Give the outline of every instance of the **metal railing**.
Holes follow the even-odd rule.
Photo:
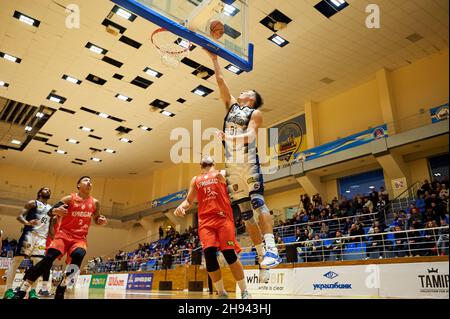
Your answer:
[[[422,182],[417,181],[409,187],[386,205],[386,213],[385,220],[389,223],[393,221],[393,215],[399,211],[407,209],[412,201],[415,201],[417,198],[417,191],[422,187]]]
[[[438,227],[404,231],[386,232],[354,236],[346,236],[324,239],[315,239],[298,242],[277,245],[283,263],[289,263],[286,250],[288,246],[294,247],[298,262],[316,262],[371,259],[426,256],[449,256],[449,226]],[[150,271],[163,269],[163,256],[122,260],[111,260],[99,263],[91,263],[84,269],[88,273],[106,273],[140,271]],[[172,263],[170,268],[191,264],[191,256],[192,250],[182,249],[172,256]],[[244,265],[257,265],[257,258],[251,247],[245,247],[239,258]]]
[[[277,245],[281,257],[284,263],[287,263],[287,255],[286,250],[288,246],[292,246],[296,248],[298,262],[317,262],[347,260],[358,260],[376,258],[388,258],[448,255],[449,245],[449,226],[428,228],[415,230],[388,232],[384,232],[354,236],[344,236],[336,238],[320,239],[315,239],[299,242]],[[253,256],[247,254],[245,264],[253,264]],[[246,250],[252,250],[248,246]]]
[[[301,229],[309,226],[319,232],[322,223],[326,223],[328,227],[328,232],[335,232],[338,230],[342,230],[345,223],[348,218],[352,221],[358,219],[363,223],[363,227],[367,227],[371,226],[374,221],[378,220],[378,212],[374,213],[364,214],[360,214],[338,218],[323,220],[307,222],[290,225],[275,227],[273,229],[274,234],[277,234],[281,237],[285,237],[296,236],[296,229]]]

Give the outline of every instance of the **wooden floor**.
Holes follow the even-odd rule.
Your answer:
[[[201,299],[205,300],[212,299],[217,299],[217,294],[211,295],[207,292],[194,292],[172,291],[159,291],[157,290],[149,292],[122,290],[89,289],[88,289],[77,289],[70,291],[70,290],[66,292],[66,299]],[[253,294],[251,299],[374,299],[372,298],[350,297],[337,297],[315,296],[282,295],[276,294],[261,294],[257,295]],[[229,293],[229,299],[239,299],[241,298],[234,293]],[[0,286],[0,295],[3,296],[4,290],[4,286]],[[48,298],[40,298],[43,299],[51,299],[55,298],[52,296]]]

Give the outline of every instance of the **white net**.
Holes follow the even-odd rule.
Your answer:
[[[161,60],[163,64],[169,67],[174,68],[178,67],[181,60],[189,55],[189,50],[191,45],[189,41],[182,39],[168,31],[163,29],[157,29],[152,35],[151,40],[154,45],[161,54]]]

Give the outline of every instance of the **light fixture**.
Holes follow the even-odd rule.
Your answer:
[[[225,4],[223,12],[224,14],[232,17],[236,15],[239,11],[239,9],[231,5],[227,4]]]
[[[111,149],[106,148],[106,149],[103,150],[106,152],[112,154],[116,153],[117,152]]]
[[[126,143],[132,143],[132,141],[126,138],[120,138],[120,141]]]
[[[89,132],[93,132],[94,130],[90,128],[82,126],[79,128],[83,131]]]
[[[64,103],[66,100],[67,99],[63,97],[52,93],[50,93],[47,97],[48,100],[52,101],[57,103],[64,104]]]
[[[98,116],[99,116],[106,119],[107,117],[108,119],[109,115],[105,113],[99,113]]]
[[[207,93],[199,89],[196,89],[193,93],[198,95],[203,96]]]
[[[12,144],[19,145],[22,143],[21,141],[13,139],[11,142]]]
[[[276,34],[275,34],[270,37],[269,38],[270,42],[271,41],[280,47],[283,47],[290,43],[288,41],[280,36]]]
[[[137,16],[123,9],[118,6],[114,6],[113,10],[112,8],[112,12],[113,12],[119,16],[130,21],[134,21],[135,20]]]
[[[339,8],[340,7],[346,4],[346,1],[342,0],[329,0],[333,3],[332,4]]]
[[[124,95],[120,94],[116,94],[116,96],[115,97],[123,101],[129,102],[133,100],[132,99]]]
[[[229,71],[238,75],[242,73],[244,73],[242,72],[244,71],[239,68],[231,64],[230,64],[224,68],[227,69]]]
[[[101,162],[102,160],[98,158],[92,157],[94,158],[91,158],[92,161],[97,162]]]
[[[44,117],[44,114],[41,112],[37,112],[36,115],[36,117],[40,118]]]
[[[32,26],[38,27],[40,23],[40,21],[35,19],[31,17],[21,13],[17,11],[15,11],[13,17],[24,23],[29,25]]]
[[[0,81],[0,87],[8,87],[9,85],[9,84],[3,81]]]
[[[369,189],[375,189],[375,186],[370,186]]]
[[[56,151],[56,153],[61,154],[67,154],[67,152],[66,151],[60,150],[59,149],[54,151]]]
[[[164,110],[163,109],[160,113],[168,117],[173,117],[176,115],[172,113]]]
[[[137,127],[145,131],[151,131],[152,129],[148,127],[143,125],[140,125]]]
[[[78,85],[82,83],[82,81],[67,75],[63,75],[62,79],[63,78],[65,80],[74,84],[77,84]]]
[[[68,138],[70,139],[66,139],[67,142],[74,144],[79,144],[79,141],[74,139]]]
[[[91,51],[97,54],[105,54],[109,51],[105,49],[104,49],[89,42],[88,42],[85,47],[87,48]]]
[[[26,126],[25,129],[25,131],[30,132],[28,131],[32,131],[32,127],[30,126]]]
[[[0,52],[0,57],[4,58],[4,59],[9,61],[11,62],[20,63],[21,61],[21,59],[6,53]]]
[[[147,66],[144,70],[145,73],[153,77],[160,78],[163,74],[159,72],[148,67]]]

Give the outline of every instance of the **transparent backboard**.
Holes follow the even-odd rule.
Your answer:
[[[138,16],[148,20],[159,26],[164,28],[182,38],[186,39],[215,53],[241,69],[248,72],[252,70],[253,66],[253,45],[249,43],[247,21],[248,23],[248,0],[112,0],[114,3]],[[210,23],[215,20],[220,21],[224,26],[224,34],[219,40],[210,35]],[[155,30],[149,30],[150,33]]]

